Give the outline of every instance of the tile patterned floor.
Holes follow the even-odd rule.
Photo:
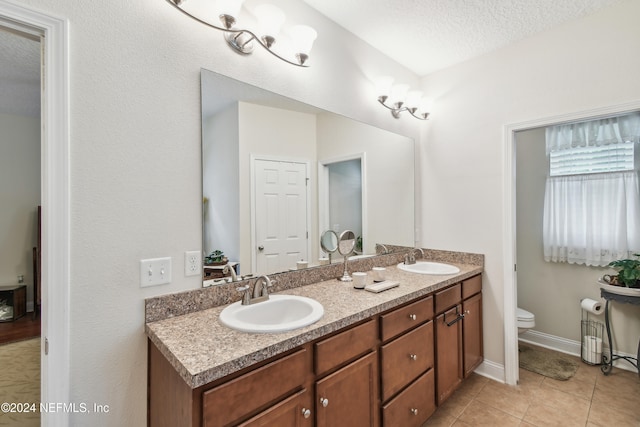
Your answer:
[[[574,377],[566,381],[557,381],[532,372],[520,369],[520,385],[510,386],[493,381],[475,374],[463,383],[459,388],[422,427],[441,426],[465,427],[470,426],[537,426],[640,427],[640,377],[634,372],[614,368],[608,377],[603,375],[598,366],[591,366],[580,362],[580,358],[576,357],[579,367]]]

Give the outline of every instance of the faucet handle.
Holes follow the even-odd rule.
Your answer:
[[[237,291],[242,293],[242,305],[247,305],[251,303],[251,296],[249,291],[250,287],[249,285],[244,285],[246,286],[241,286],[236,288]]]

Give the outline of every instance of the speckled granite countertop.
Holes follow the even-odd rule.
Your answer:
[[[424,275],[404,272],[393,266],[387,267],[389,280],[399,281],[401,286],[377,294],[353,288],[352,284],[340,282],[334,279],[287,290],[282,293],[304,296],[318,300],[324,307],[324,316],[316,323],[294,331],[269,334],[254,334],[235,331],[221,324],[218,317],[225,306],[219,306],[146,324],[146,334],[191,388],[196,388],[278,354],[289,350],[360,321],[475,275],[483,271],[482,266],[466,264],[452,263],[460,268],[459,274],[443,276]]]

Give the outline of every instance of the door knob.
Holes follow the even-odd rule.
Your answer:
[[[260,245],[259,247],[258,245],[258,250],[261,251],[265,250],[264,249],[264,246]]]

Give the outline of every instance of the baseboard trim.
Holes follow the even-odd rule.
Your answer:
[[[579,357],[581,357],[581,342],[560,337],[533,330],[529,330],[519,335],[519,341],[535,345],[563,353]],[[614,367],[634,372],[638,372],[629,362],[622,360],[616,360],[613,364]],[[617,355],[635,358],[638,356],[617,351],[616,352]],[[603,349],[609,354],[609,347],[603,342]]]
[[[485,359],[480,365],[474,372],[479,375],[483,376],[501,383],[505,383],[505,370],[504,365]]]

